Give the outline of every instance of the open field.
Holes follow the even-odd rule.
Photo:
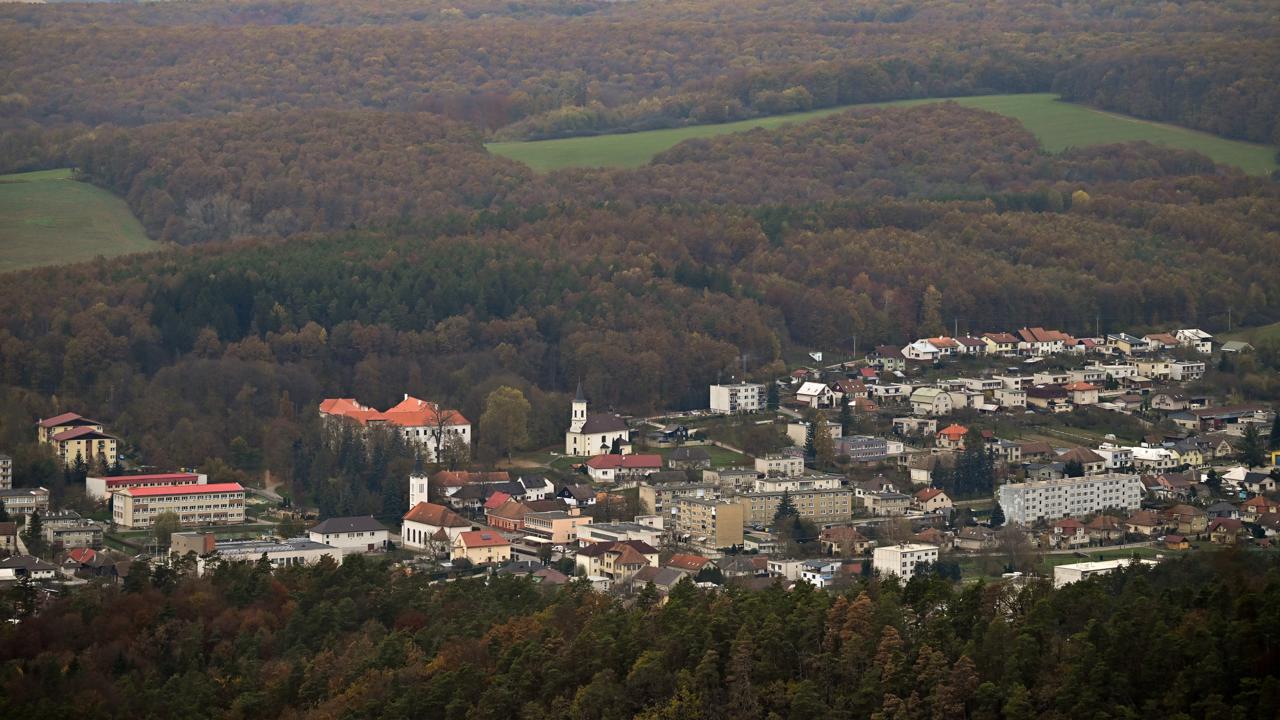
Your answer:
[[[1235,166],[1251,174],[1265,174],[1277,169],[1275,147],[1232,140],[1176,126],[1146,121],[1060,101],[1051,93],[980,96],[951,99],[960,104],[1013,117],[1022,122],[1050,152],[1058,152],[1067,148],[1138,140],[1198,151],[1220,163]],[[525,142],[504,142],[487,144],[489,151],[527,164],[537,170],[546,171],[567,167],[638,166],[647,163],[655,154],[686,140],[815,119],[857,107],[910,106],[940,102],[946,99],[922,99],[829,108],[803,113],[775,116],[728,123],[619,134]]]
[[[1215,338],[1219,341],[1242,340],[1254,344],[1264,340],[1271,340],[1280,339],[1280,322],[1267,325],[1249,328],[1240,329],[1227,333],[1223,333]]]
[[[0,272],[85,261],[101,256],[107,257],[156,249],[160,245],[147,237],[141,224],[133,215],[123,200],[100,188],[72,180],[70,170],[63,169],[0,176]]]

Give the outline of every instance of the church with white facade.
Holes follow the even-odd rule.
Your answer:
[[[581,382],[579,382],[575,398],[572,404],[570,427],[565,436],[565,455],[589,457],[609,453],[617,441],[624,454],[630,452],[630,432],[625,421],[618,416],[608,413],[588,414],[588,403],[585,397]]]

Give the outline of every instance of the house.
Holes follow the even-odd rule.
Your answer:
[[[1206,508],[1206,513],[1210,520],[1221,518],[1240,518],[1240,509],[1231,503],[1224,501],[1219,501]]]
[[[1244,526],[1243,521],[1238,519],[1220,518],[1215,520],[1206,527],[1211,543],[1222,545],[1235,545],[1240,539],[1250,537],[1249,531]]]
[[[1164,536],[1163,545],[1165,549],[1172,550],[1189,550],[1191,546],[1190,543],[1185,536],[1173,534]]]
[[[1108,346],[1115,352],[1127,356],[1149,352],[1150,348],[1147,341],[1127,333],[1108,334],[1106,340]]]
[[[874,351],[868,355],[868,363],[885,371],[901,371],[906,369],[906,359],[900,347],[883,345],[875,347]]]
[[[1070,395],[1071,402],[1075,405],[1093,405],[1098,403],[1099,399],[1099,388],[1091,383],[1085,382],[1070,382],[1063,387]]]
[[[987,354],[987,345],[982,339],[969,336],[962,336],[954,339],[958,346],[956,349],[956,354],[975,355]]]
[[[1163,523],[1177,533],[1184,535],[1195,535],[1205,532],[1208,525],[1207,513],[1202,510],[1186,504],[1177,504],[1161,512],[1159,517]]]
[[[1069,412],[1072,406],[1070,394],[1060,385],[1039,385],[1030,387],[1026,391],[1026,398],[1027,406],[1045,410],[1052,413]]]
[[[1240,483],[1240,487],[1246,491],[1255,494],[1271,493],[1277,489],[1277,484],[1275,478],[1268,473],[1248,471]]]
[[[508,497],[494,508],[486,506],[485,513],[486,521],[488,525],[499,530],[509,532],[518,532],[524,528],[524,519],[531,511],[530,507],[519,501]],[[495,499],[502,493],[494,495]]]
[[[1161,447],[1132,447],[1132,462],[1135,468],[1149,472],[1170,470],[1178,464],[1177,457],[1172,450]]]
[[[1192,348],[1202,354],[1212,354],[1213,336],[1203,330],[1197,329],[1178,329],[1173,334],[1181,346]]]
[[[993,398],[997,405],[1004,409],[1015,408],[1025,408],[1027,403],[1027,394],[1025,390],[1020,389],[1004,388],[993,390]]]
[[[1019,339],[1015,336],[1009,333],[984,333],[980,338],[985,345],[987,354],[1010,356],[1017,354],[1019,343]]]
[[[406,548],[421,550],[437,549],[441,538],[435,536],[442,535],[447,547],[451,547],[452,543],[461,533],[472,529],[472,523],[446,507],[432,503],[420,502],[411,509],[403,518],[401,534],[403,543]]]
[[[571,408],[571,422],[565,437],[565,454],[572,456],[590,456],[612,452],[615,447],[623,453],[629,452],[630,431],[625,420],[615,414],[589,414],[587,400],[580,381]]]
[[[1244,341],[1229,341],[1222,344],[1221,350],[1223,353],[1240,354],[1254,351],[1254,346]]]
[[[1251,522],[1257,522],[1259,518],[1271,514],[1280,514],[1280,503],[1271,500],[1260,495],[1256,495],[1241,504],[1239,508],[1239,516],[1244,519]]]
[[[837,561],[821,559],[811,559],[802,561],[800,572],[800,580],[808,583],[817,588],[824,588],[830,586],[837,576],[841,563]]]
[[[1206,363],[1199,361],[1174,361],[1169,363],[1169,378],[1174,381],[1183,382],[1189,382],[1201,379],[1204,375],[1206,371]]]
[[[558,490],[555,497],[563,501],[571,507],[584,507],[596,504],[596,496],[595,492],[590,485],[584,484],[566,484]]]
[[[500,534],[493,531],[478,530],[461,532],[453,539],[451,556],[453,560],[465,559],[476,565],[504,563],[512,559],[511,544]]]
[[[7,580],[14,580],[25,577],[34,580],[55,580],[58,570],[57,566],[35,557],[27,555],[16,555],[0,560],[0,581]]]
[[[1075,547],[1088,544],[1090,539],[1084,524],[1075,518],[1065,518],[1054,523],[1052,527],[1052,533],[1055,545],[1062,547]]]
[[[675,587],[678,583],[689,577],[687,574],[671,568],[659,567],[655,565],[647,565],[639,570],[631,579],[632,587],[652,585],[658,594],[665,598]]]
[[[944,416],[951,413],[953,408],[951,394],[942,389],[929,387],[927,388],[919,388],[911,393],[910,400],[913,414],[928,417]]]
[[[308,530],[309,540],[343,550],[343,555],[353,553],[366,553],[384,550],[387,546],[388,538],[388,529],[371,516],[328,518]]]
[[[833,406],[835,402],[835,395],[829,386],[823,383],[815,382],[805,382],[798,389],[795,396],[796,401],[812,408],[828,408]]]
[[[916,508],[924,512],[929,513],[950,509],[954,506],[951,500],[945,491],[939,488],[926,488],[915,493],[913,504]]]
[[[931,486],[934,480],[934,473],[939,470],[948,470],[954,468],[956,460],[955,455],[951,453],[941,454],[920,454],[910,459],[908,466],[911,483],[915,486]]]
[[[891,491],[865,491],[860,495],[862,507],[870,514],[874,516],[900,516],[905,514],[911,502],[911,498],[903,494]]]
[[[839,379],[830,385],[830,386],[838,401],[847,404],[851,404],[858,399],[867,399],[869,393],[866,385],[862,380],[844,379]]]
[[[589,545],[579,550],[575,557],[575,568],[587,576],[600,576],[615,580],[629,579],[645,566],[659,566],[659,550],[641,541],[631,540],[626,541],[599,543]]]
[[[1102,474],[1108,471],[1107,459],[1085,447],[1075,447],[1059,455],[1056,460],[1065,464],[1078,463],[1081,467],[1085,475],[1093,475]]]
[[[1122,539],[1126,531],[1125,519],[1112,515],[1102,514],[1097,516],[1084,526],[1092,542],[1103,543]]]
[[[1023,327],[1015,333],[1019,340],[1018,349],[1024,354],[1036,356],[1043,356],[1057,354],[1064,352],[1068,342],[1074,343],[1074,339],[1069,335],[1056,330],[1050,330],[1040,327],[1029,328]]]
[[[437,404],[411,396],[405,393],[401,402],[383,412],[364,405],[353,398],[327,398],[320,403],[319,412],[323,422],[331,428],[346,423],[362,428],[384,426],[396,431],[409,443],[419,448],[427,462],[437,462],[439,453],[450,443],[459,442],[469,448],[472,441],[472,425],[458,410],[440,408]]]
[[[625,455],[614,454],[604,454],[589,458],[585,463],[588,474],[595,482],[610,483],[646,476],[662,469],[662,456],[655,454]]]
[[[942,550],[948,550],[953,547],[954,539],[954,534],[932,527],[927,527],[911,536],[914,542],[936,545]]]
[[[1154,410],[1165,412],[1174,412],[1187,410],[1190,406],[1188,397],[1181,393],[1173,391],[1162,391],[1158,392],[1152,392],[1149,396],[1150,407]]]
[[[695,575],[711,562],[708,558],[697,555],[681,553],[676,553],[666,562],[664,566],[692,575]]]
[[[838,526],[822,529],[818,535],[823,554],[846,556],[863,555],[873,543],[854,527],[850,526]]]
[[[1057,453],[1051,445],[1044,441],[1026,441],[1020,443],[1022,458],[1026,461],[1034,461],[1043,460],[1055,457]]]
[[[953,424],[936,433],[936,441],[939,447],[951,449],[963,449],[965,442],[965,438],[969,431],[967,427],[959,424]]]
[[[909,417],[899,417],[892,420],[893,433],[905,437],[916,437],[923,438],[936,433],[937,421],[933,419]]]
[[[1155,511],[1148,510],[1141,510],[1129,517],[1125,524],[1127,532],[1150,537],[1163,531],[1166,525]]]
[[[902,348],[902,353],[905,358],[909,360],[925,362],[934,362],[943,356],[943,351],[927,339],[919,339]]]
[[[17,523],[13,522],[0,522],[0,556],[5,556],[14,554],[18,551],[17,538],[18,534]]]
[[[673,469],[694,470],[707,469],[711,467],[711,457],[706,449],[699,447],[678,447],[671,451],[666,460],[667,467]]]

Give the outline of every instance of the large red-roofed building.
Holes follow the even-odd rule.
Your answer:
[[[111,493],[128,488],[167,486],[202,485],[207,483],[207,475],[187,472],[145,474],[86,478],[86,494],[92,499],[101,501],[108,499]]]
[[[123,527],[136,528],[150,528],[160,514],[167,512],[175,513],[181,526],[194,526],[243,523],[245,519],[245,489],[238,483],[216,483],[212,484],[163,485],[144,487],[125,487],[112,493],[113,522]]]
[[[406,440],[417,444],[425,450],[426,461],[434,463],[437,446],[442,449],[452,435],[470,447],[472,436],[470,421],[456,410],[443,409],[438,405],[406,394],[401,402],[385,411],[380,411],[366,406],[351,398],[327,398],[320,404],[319,411],[323,419],[332,422],[353,422],[361,427],[384,425],[396,428]]]

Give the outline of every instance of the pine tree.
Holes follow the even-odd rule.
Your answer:
[[[990,518],[990,527],[995,528],[1002,526],[1006,520],[1005,514],[1001,505],[997,502],[994,506]]]
[[[791,499],[788,491],[784,489],[783,495],[775,512],[773,519],[773,525],[776,527],[782,524],[783,520],[792,516],[798,516],[798,511],[795,507]]]
[[[726,715],[731,718],[756,718],[762,715],[757,693],[752,683],[751,674],[754,651],[749,627],[743,624],[731,647],[729,662],[726,669],[725,682],[727,693]]]
[[[1081,462],[1073,459],[1065,464],[1064,471],[1067,477],[1077,478],[1085,476],[1085,470]]]
[[[11,519],[6,509],[5,510],[4,502],[0,499],[0,522],[9,522]]]
[[[1241,444],[1240,455],[1243,462],[1250,468],[1263,466],[1266,462],[1266,455],[1261,436],[1256,424],[1251,423],[1246,426]]]
[[[39,557],[44,554],[46,547],[46,543],[43,530],[43,522],[38,512],[31,514],[24,535],[24,541],[27,547],[29,554]]]
[[[769,381],[766,396],[766,405],[769,410],[778,410],[780,403],[779,392],[777,382]]]
[[[816,421],[814,417],[814,413],[811,413],[806,429],[805,454],[809,458],[813,458],[816,453],[815,439]]]
[[[830,434],[829,430],[824,422],[821,426],[814,434],[813,442],[814,448],[814,455],[816,463],[819,467],[828,467],[834,463],[835,455],[835,449],[834,442]]]
[[[853,419],[851,407],[848,402],[842,401],[839,417],[841,429],[841,435],[846,436],[850,435],[853,425]]]

